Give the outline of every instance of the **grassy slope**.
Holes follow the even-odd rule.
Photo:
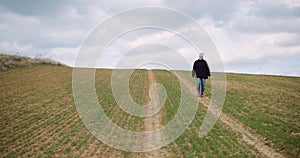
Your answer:
[[[254,157],[253,153],[249,152],[252,147],[239,142],[240,137],[241,136],[224,127],[221,123],[217,123],[207,136],[203,138],[198,137],[199,128],[203,119],[205,115],[206,110],[203,106],[199,105],[198,110],[192,123],[189,128],[174,142],[179,146],[181,153],[184,157],[195,157],[199,155],[209,157],[233,157],[231,156],[240,157]],[[171,73],[167,71],[155,71],[157,76],[157,80],[165,86],[168,92],[168,97],[166,101],[166,114],[164,118],[165,123],[172,119],[172,118],[176,112],[180,99],[180,93],[179,82],[176,77]]]
[[[59,156],[67,155],[72,156],[91,156],[98,155],[107,156],[111,154],[119,156],[144,156],[140,153],[128,153],[112,149],[94,138],[84,127],[79,118],[74,105],[72,95],[71,75],[72,69],[66,67],[50,66],[36,66],[28,68],[19,68],[0,73],[1,84],[0,107],[1,123],[2,127],[0,135],[0,157],[21,155],[25,156],[36,155],[44,156],[55,154]],[[293,157],[299,156],[299,120],[299,78],[263,76],[228,74],[228,88],[224,111],[234,116],[257,132],[267,138],[271,145],[288,156]],[[200,106],[195,119],[189,129],[173,143],[163,148],[170,150],[172,155],[188,157],[198,155],[215,156],[213,155],[254,156],[248,150],[252,147],[239,143],[240,136],[218,123],[206,138],[197,139],[197,131],[203,118],[205,109]],[[112,96],[110,88],[110,78],[111,70],[98,70],[96,74],[96,85],[98,97],[109,117],[118,125],[129,130],[142,131],[143,127],[142,119],[131,116],[119,109]],[[177,107],[176,103],[178,86],[178,82],[173,75],[165,71],[155,71],[157,81],[165,85],[168,92],[167,104],[163,109],[164,116],[163,123],[171,119]],[[142,104],[146,102],[148,88],[145,82],[146,75],[145,71],[135,71],[130,81],[131,93],[135,101]],[[286,87],[282,87],[286,82]]]
[[[292,157],[296,157],[300,155],[300,144],[299,146],[300,139],[299,135],[300,129],[300,85],[300,78],[292,77],[267,76],[259,75],[249,75],[229,74],[227,77],[227,92],[226,101],[224,107],[224,112],[228,113],[235,117],[251,128],[255,132],[265,137],[269,145],[274,147],[277,151],[282,152]]]

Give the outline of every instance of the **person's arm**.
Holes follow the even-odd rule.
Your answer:
[[[196,71],[196,60],[193,65],[193,70]]]
[[[194,69],[192,71],[192,78],[194,78],[196,73]]]
[[[211,76],[209,67],[207,63],[208,62],[204,62],[206,63],[207,70],[208,72],[208,76]]]
[[[195,63],[194,61],[192,72],[192,77],[194,78],[196,73],[195,68]]]

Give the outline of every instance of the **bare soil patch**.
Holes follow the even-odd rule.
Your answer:
[[[146,117],[144,120],[144,123],[145,131],[152,131],[158,129],[162,127],[162,112],[160,111],[154,115],[150,117]],[[146,157],[166,157],[169,155],[170,155],[167,150],[162,149],[158,149],[145,153]],[[149,138],[145,138],[145,142],[144,146],[152,146],[151,142],[153,141],[157,142],[161,141],[161,137],[163,136],[152,135],[154,136],[149,136]],[[154,75],[153,71],[147,71],[148,80],[149,88],[152,84],[156,83],[155,75]],[[159,100],[153,100],[151,101],[155,104],[150,105],[155,107],[152,108],[158,108],[154,106],[159,106]],[[150,102],[149,98],[148,97],[148,102]],[[155,99],[157,98],[153,98],[151,99]],[[153,140],[152,141],[148,141],[151,140]]]

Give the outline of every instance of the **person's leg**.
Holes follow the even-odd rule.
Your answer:
[[[197,88],[198,95],[200,95],[200,82],[201,82],[200,78],[196,78]]]
[[[204,93],[205,88],[205,84],[206,80],[203,78],[200,79],[201,83],[201,95],[205,94]]]

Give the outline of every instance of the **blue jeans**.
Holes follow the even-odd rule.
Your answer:
[[[197,84],[197,88],[198,94],[199,94],[203,95],[205,88],[205,83],[206,79],[202,78],[196,78]],[[200,83],[201,85],[201,92],[200,89]]]

